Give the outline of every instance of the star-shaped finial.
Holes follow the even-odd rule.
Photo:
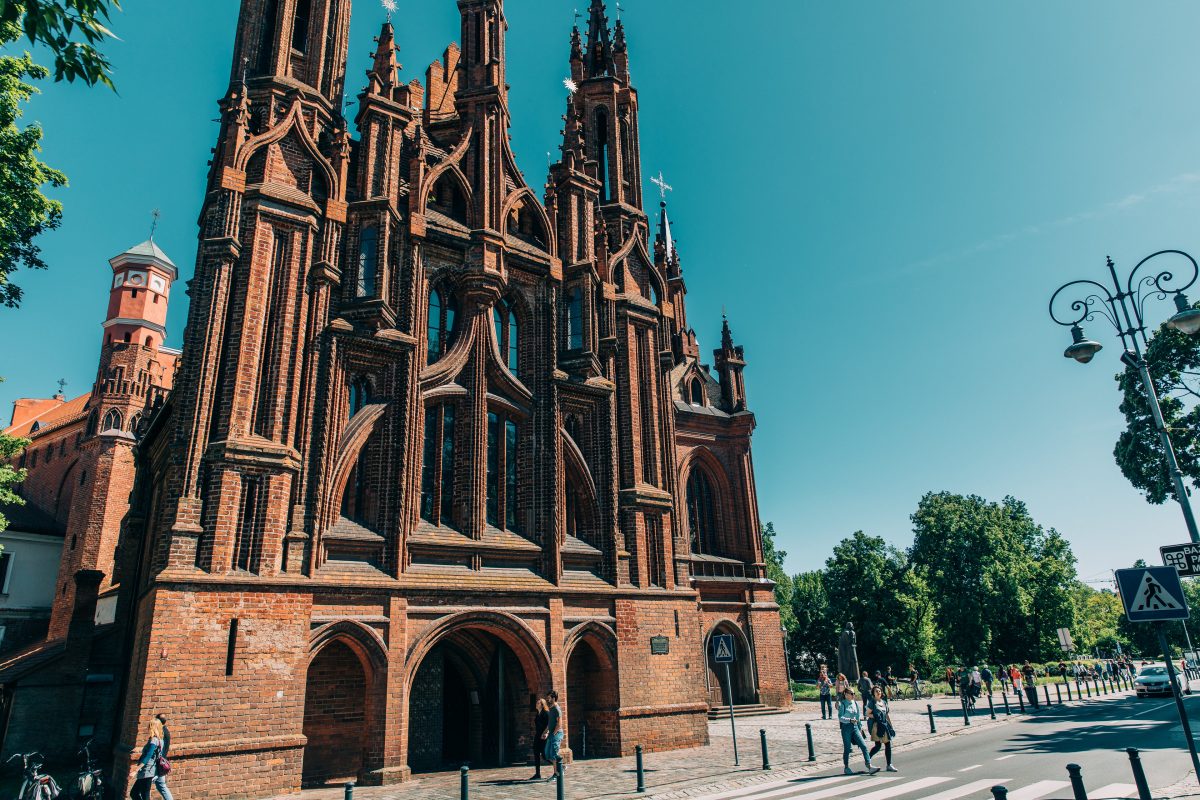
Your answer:
[[[572,78],[566,78],[563,82],[564,87],[568,90],[569,94],[574,95],[578,90],[578,86]]]
[[[383,7],[387,13],[388,21],[390,23],[392,15],[397,11],[397,5],[396,0],[382,0]]]

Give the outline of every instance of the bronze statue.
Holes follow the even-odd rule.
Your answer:
[[[858,658],[856,648],[856,636],[852,623],[847,622],[840,636],[838,666],[839,671],[846,676],[851,686],[854,686],[856,681],[860,674]]]

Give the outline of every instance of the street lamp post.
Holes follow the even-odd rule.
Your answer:
[[[1149,372],[1143,349],[1148,343],[1143,313],[1146,301],[1152,298],[1161,300],[1173,295],[1177,313],[1167,322],[1170,326],[1188,335],[1200,332],[1200,309],[1193,309],[1183,292],[1194,284],[1200,275],[1200,266],[1192,256],[1180,250],[1162,250],[1148,256],[1135,265],[1123,286],[1111,258],[1107,259],[1107,266],[1113,289],[1090,279],[1078,280],[1063,285],[1052,295],[1049,305],[1050,316],[1057,323],[1072,330],[1072,342],[1063,355],[1086,365],[1103,346],[1085,337],[1081,324],[1100,315],[1113,324],[1124,347],[1121,361],[1139,374],[1156,428],[1162,441],[1176,498],[1181,508],[1192,541],[1200,544],[1200,537],[1168,431],[1162,417],[1158,396]],[[1191,268],[1191,278],[1181,285],[1174,286],[1181,281],[1169,270],[1139,276],[1139,271],[1148,262],[1163,255],[1176,255],[1186,260]],[[1076,288],[1086,293],[1065,307],[1057,301],[1065,291]],[[1070,311],[1062,315],[1056,312],[1056,303],[1061,311]]]

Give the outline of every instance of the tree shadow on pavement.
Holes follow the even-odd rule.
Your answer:
[[[1003,751],[1008,752],[1043,753],[1067,753],[1091,751],[1110,751],[1117,752],[1145,741],[1152,731],[1171,726],[1169,722],[1147,720],[1113,726],[1084,724],[1074,729],[1040,733],[1033,731],[1014,737]]]

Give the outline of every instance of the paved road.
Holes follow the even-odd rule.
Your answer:
[[[1069,800],[1073,797],[1065,764],[1080,763],[1090,800],[1138,797],[1124,748],[1134,746],[1141,750],[1151,788],[1160,789],[1180,782],[1191,768],[1173,699],[1139,700],[1128,698],[1060,712],[1057,707],[1009,724],[947,738],[923,748],[896,752],[895,761],[901,772],[846,777],[837,769],[795,779],[702,796],[706,800],[893,800],[983,800],[990,797],[990,787],[999,783],[1008,787],[1010,800]],[[1187,699],[1190,717],[1200,721],[1200,693]],[[859,754],[850,766],[862,770],[862,760]],[[883,766],[882,752],[877,758],[877,765]]]

